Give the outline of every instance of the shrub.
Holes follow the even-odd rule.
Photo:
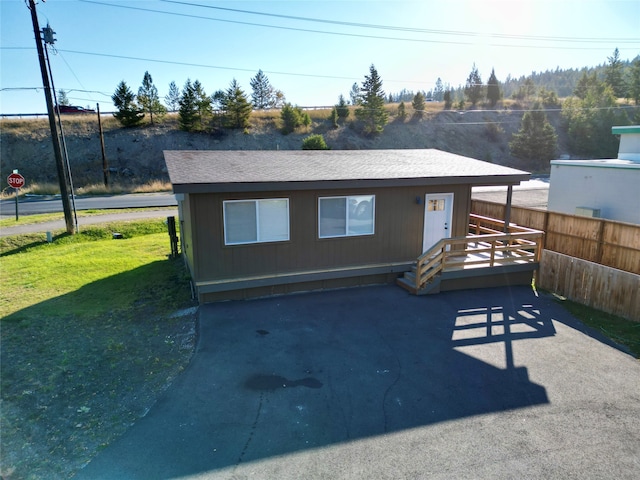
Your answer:
[[[308,113],[304,112],[299,106],[293,106],[289,103],[285,103],[281,110],[281,117],[283,124],[283,128],[282,130],[284,134],[292,133],[297,128],[303,125],[308,127],[311,123],[311,119]]]
[[[322,134],[313,134],[303,139],[302,144],[302,150],[327,150],[329,149]]]

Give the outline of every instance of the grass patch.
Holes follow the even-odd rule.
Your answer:
[[[640,322],[636,322],[603,312],[569,300],[562,300],[561,305],[584,324],[600,332],[615,342],[622,345],[626,346],[636,358],[640,358]]]
[[[182,259],[169,259],[169,241],[165,224],[160,220],[125,223],[116,223],[88,228],[74,236],[60,235],[50,244],[35,241],[29,235],[2,238],[4,253],[0,259],[4,285],[0,292],[0,307],[2,311],[1,387],[3,408],[1,412],[3,461],[0,473],[4,478],[68,478],[151,406],[157,396],[189,360],[194,343],[193,318],[189,315],[173,317],[172,313],[192,305],[188,278]],[[123,234],[123,240],[111,239],[114,230]]]
[[[30,225],[43,223],[53,221],[64,221],[64,215],[61,211],[54,213],[29,215],[21,215],[18,221],[13,218],[7,218],[0,221],[0,228],[5,227],[10,227],[24,225]],[[77,210],[76,214],[78,218],[98,216],[118,213],[116,214],[143,211],[149,211],[149,208],[130,208],[126,209]],[[172,211],[177,207],[153,207],[154,212],[163,210]],[[3,241],[0,238],[0,246]]]

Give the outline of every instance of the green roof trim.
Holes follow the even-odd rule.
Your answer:
[[[640,134],[640,125],[634,125],[630,126],[613,126],[612,129],[612,134],[621,134],[636,133]]]

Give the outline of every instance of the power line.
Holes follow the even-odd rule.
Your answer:
[[[92,0],[79,0],[80,2],[119,8],[163,14],[189,18],[244,25],[293,31],[358,38],[424,43],[439,44],[462,45],[474,45],[478,42],[470,41],[435,40],[412,38],[406,38],[372,35],[338,32],[334,32],[282,26],[215,18],[211,17],[152,9],[125,5],[114,4]],[[574,47],[553,45],[527,45],[488,43],[487,46],[497,47],[520,48],[554,49],[573,50],[610,50],[610,47]],[[622,40],[625,42],[640,43],[640,39]],[[602,43],[603,39],[594,39],[592,40]],[[618,41],[616,38],[611,41]],[[475,32],[466,32],[472,34]],[[483,34],[476,35],[487,36]]]
[[[262,12],[229,8],[210,5],[206,5],[174,0],[158,0],[165,3],[197,7],[239,13],[271,17],[327,24],[365,28],[430,34],[464,36],[533,40],[540,41],[587,42],[591,43],[602,42],[638,43],[640,38],[609,38],[545,36],[486,33],[467,31],[443,30],[373,24],[340,21],[324,19],[277,14]],[[88,1],[86,3],[98,3]]]

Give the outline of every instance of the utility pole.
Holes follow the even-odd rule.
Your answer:
[[[102,159],[103,169],[103,176],[104,186],[108,188],[109,184],[109,172],[108,163],[105,151],[105,147],[103,131],[101,121],[101,115],[100,110],[99,103],[96,103],[96,107],[98,118],[99,134],[100,138]]]
[[[60,186],[60,191],[67,232],[72,235],[76,233],[76,228],[73,220],[69,196],[69,191],[62,153],[61,145],[57,127],[49,77],[46,66],[44,50],[42,43],[40,27],[38,22],[36,8],[34,0],[28,0],[28,8],[30,9],[35,37],[43,83],[51,133],[58,177]]]

